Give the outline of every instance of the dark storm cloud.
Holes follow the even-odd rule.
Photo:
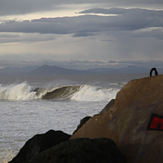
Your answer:
[[[105,32],[109,34],[116,34],[117,31],[132,31],[139,30],[147,28],[154,28],[163,27],[163,10],[158,10],[136,9],[138,8],[132,9],[115,8],[107,9],[97,8],[83,11],[82,13],[95,13],[112,14],[116,14],[116,16],[108,16],[86,15],[73,17],[51,18],[47,18],[37,19],[30,21],[24,21],[20,22],[16,21],[10,21],[0,24],[0,32],[15,32],[28,33],[55,34],[73,34],[77,37],[82,36],[82,37],[99,34],[97,32]],[[162,39],[162,30],[157,29],[157,31],[153,30],[149,32],[140,32],[143,33],[146,38],[149,34],[150,37],[154,36]],[[138,33],[137,36],[141,36]]]
[[[38,11],[44,10],[51,9],[51,6],[55,3],[50,0],[45,0],[47,1],[41,0],[26,0],[28,1],[24,0],[0,0],[0,14],[1,16],[6,15],[11,15],[24,14],[33,12]]]
[[[113,8],[109,9],[99,8],[91,8],[93,9],[88,9],[80,12],[81,14],[84,13],[94,13],[109,14],[124,14],[128,11],[126,9],[122,8]]]
[[[98,31],[105,27],[101,26],[101,23],[105,21],[106,18],[104,17],[92,16],[81,16],[77,17],[73,17],[55,18],[45,18],[36,20],[19,22],[15,21],[9,21],[3,24],[0,24],[0,32],[13,32],[32,33],[40,33],[44,34],[51,33],[58,34],[81,33],[84,31],[84,32],[86,36],[86,33]]]
[[[111,21],[114,26],[115,27],[119,27],[127,30],[131,29],[139,29],[149,27],[162,27],[163,25],[162,16],[163,18],[163,10],[151,10],[135,8],[130,9],[118,8],[105,9],[101,8],[92,8],[94,9],[85,10],[80,13],[94,13],[111,14],[115,14],[118,16],[112,17]]]
[[[64,0],[66,1],[60,0],[26,0],[0,0],[0,16],[9,15],[15,15],[31,13],[35,12],[46,11],[58,9],[61,5],[75,4],[90,3],[94,3],[98,2],[96,0],[92,2],[91,0],[85,1],[87,0]],[[105,0],[100,1],[103,2],[105,2]]]
[[[62,5],[77,4],[97,4],[99,7],[99,4],[104,5],[111,8],[112,7],[120,7],[124,6],[133,7],[155,7],[159,7],[163,6],[163,4],[162,0],[120,0],[100,0],[100,3],[99,0],[45,0],[47,1],[43,0],[0,0],[0,16],[9,15],[13,15],[24,14],[43,11],[47,11],[51,10],[58,9],[58,7]]]
[[[64,65],[64,59],[65,60],[71,60],[68,64],[65,63],[65,67],[75,67],[84,68],[93,66],[98,67],[134,65],[143,65],[162,65],[163,39],[163,0],[89,0],[9,0],[0,0],[0,45],[1,49],[0,56],[0,61],[4,66],[8,63],[14,65],[23,64],[56,64],[55,61],[59,60],[63,61],[60,65]],[[45,15],[51,17],[51,18],[43,18]],[[77,16],[63,17],[64,16],[75,15]],[[14,21],[17,20],[24,20],[27,19],[26,21]],[[103,62],[91,62],[96,61],[105,61]],[[62,16],[57,18],[55,16]],[[77,60],[83,61],[81,62],[75,60]],[[55,18],[52,17],[54,14]]]

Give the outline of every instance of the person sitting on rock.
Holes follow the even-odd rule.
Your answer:
[[[158,74],[158,73],[156,69],[157,68],[152,68],[150,72],[150,77],[151,77],[154,70],[155,75],[156,77]]]

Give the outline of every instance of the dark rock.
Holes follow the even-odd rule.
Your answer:
[[[80,120],[80,124],[76,127],[78,128],[73,132],[73,134],[79,130],[91,117],[92,116],[88,116],[84,117],[84,118]]]
[[[114,142],[110,139],[105,138],[95,139],[82,138],[80,139],[75,139],[69,140],[45,151],[40,153],[34,158],[29,162],[31,163],[93,163],[126,163],[126,161],[124,157]]]
[[[39,134],[34,136],[34,137],[27,141],[18,154],[13,160],[8,163],[28,163],[31,158],[32,158],[39,153],[48,149],[56,145],[69,139],[70,137],[71,136],[67,134],[62,132],[63,131],[57,131],[51,130],[44,134]]]

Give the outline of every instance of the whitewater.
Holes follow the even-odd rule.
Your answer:
[[[116,76],[110,76],[110,78],[102,77],[98,78],[94,77],[89,77],[74,78],[70,79],[64,78],[60,79],[56,78],[50,80],[47,78],[43,78],[38,80],[30,79],[14,81],[1,82],[0,87],[0,163],[5,163],[12,159],[19,151],[24,144],[28,140],[35,135],[38,134],[44,133],[51,129],[56,130],[61,130],[67,133],[71,134],[76,128],[80,122],[81,119],[86,116],[92,116],[100,112],[106,105],[110,100],[115,98],[117,93],[125,84],[130,78],[134,77],[126,75],[121,77],[112,78]]]
[[[58,88],[59,87],[49,88],[38,88],[34,89],[29,85],[25,82],[18,84],[4,85],[0,85],[0,100],[17,101],[30,100],[41,99],[45,99],[45,98],[48,94],[52,94],[52,97],[50,98],[47,97],[46,99],[58,100],[65,100],[67,99],[79,101],[105,101],[113,97],[115,97],[115,95],[118,90],[119,89],[111,88],[105,89],[99,88],[95,86],[86,85],[74,86],[65,86]]]

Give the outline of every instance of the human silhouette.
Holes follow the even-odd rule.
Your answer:
[[[154,70],[155,75],[156,77],[158,74],[158,73],[156,69],[157,68],[152,68],[150,71],[150,77],[151,77]]]

